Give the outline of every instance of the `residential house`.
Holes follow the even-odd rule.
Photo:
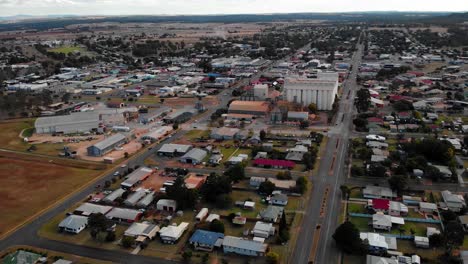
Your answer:
[[[224,234],[205,230],[197,229],[193,234],[189,240],[189,244],[191,244],[194,248],[196,250],[206,251],[211,252],[216,247],[220,247],[222,246],[222,242],[224,238]]]
[[[362,232],[361,234],[360,232],[360,237],[368,247],[369,251],[375,254],[387,253],[387,250],[396,250],[397,248],[397,242],[395,237],[386,237],[382,235],[375,233],[370,233]]]
[[[288,202],[288,196],[284,194],[280,193],[275,193],[277,194],[272,195],[270,199],[270,204],[282,206],[286,206]]]
[[[363,190],[363,197],[369,199],[377,198],[388,199],[393,199],[397,197],[396,195],[390,188],[377,186],[367,185]]]
[[[177,207],[177,203],[175,200],[165,199],[161,199],[157,202],[156,206],[157,210],[163,211],[174,212],[176,211]]]
[[[208,153],[204,150],[199,148],[196,148],[192,149],[181,157],[180,160],[181,162],[196,165],[202,163]]]
[[[241,255],[252,256],[264,256],[267,250],[268,245],[261,242],[256,241],[248,240],[242,238],[230,236],[225,236],[223,240],[223,249],[224,253],[233,253]]]
[[[134,238],[137,243],[144,243],[148,241],[153,240],[156,236],[159,230],[160,230],[159,226],[146,222],[139,223],[135,222],[124,232],[124,236]]]
[[[143,214],[141,211],[137,210],[123,208],[119,208],[115,207],[108,213],[106,215],[107,218],[117,222],[130,223],[136,222],[137,221],[141,218]]]
[[[396,259],[383,257],[370,255],[367,255],[366,258],[366,264],[399,264],[399,263]]]
[[[274,236],[276,230],[272,223],[266,223],[261,221],[257,221],[252,231],[252,233],[255,237],[268,238],[271,236]]]
[[[302,161],[303,159],[304,154],[308,152],[309,151],[307,147],[302,145],[296,145],[294,148],[290,149],[287,150],[288,153],[285,158],[287,160],[298,162]]]
[[[257,188],[261,185],[260,184],[266,181],[266,178],[264,177],[252,177],[249,179],[249,183],[250,187]]]
[[[422,213],[427,213],[431,214],[437,211],[437,205],[435,203],[419,202],[419,211],[424,212]]]
[[[446,179],[450,179],[452,176],[452,172],[447,166],[433,165],[431,165],[437,168],[441,174],[442,177]]]
[[[440,204],[442,208],[447,208],[452,211],[457,212],[459,212],[462,208],[466,206],[465,201],[462,195],[452,194],[450,191],[446,190],[441,192],[442,196],[444,202]]]
[[[163,243],[170,244],[175,244],[180,238],[187,229],[189,225],[190,224],[186,222],[183,222],[178,225],[174,225],[176,224],[164,227],[159,231],[160,237]]]
[[[23,250],[18,250],[14,252],[7,255],[2,259],[2,263],[7,264],[33,264],[38,263],[39,259],[41,259],[42,255],[35,253]]]
[[[275,223],[281,216],[283,212],[284,208],[279,206],[269,205],[268,207],[262,210],[259,214],[261,219],[268,222],[272,222]]]
[[[210,223],[215,220],[220,220],[220,216],[219,214],[215,214],[211,213],[212,214],[209,214],[205,221]]]
[[[212,154],[209,159],[208,162],[209,164],[214,165],[219,165],[223,158],[223,154],[219,153],[220,154]]]
[[[399,217],[389,216],[391,215],[385,215],[382,213],[377,213],[372,216],[372,225],[374,229],[377,229],[390,231],[392,228],[392,224],[404,225],[404,219]]]
[[[88,217],[84,216],[76,215],[70,215],[60,222],[59,226],[59,230],[65,232],[77,234],[81,232],[81,231],[85,229],[88,223]]]
[[[420,205],[418,204],[422,201],[421,197],[411,196],[404,195],[402,196],[403,202],[404,204],[409,205]]]
[[[439,234],[441,233],[440,230],[436,229],[438,228],[431,227],[427,227],[426,231],[426,235],[428,238],[433,235],[435,234]]]
[[[464,232],[468,232],[468,215],[461,215],[463,216],[458,216],[458,220],[461,224],[462,225],[464,230],[466,231]]]
[[[427,237],[415,236],[414,237],[415,246],[421,248],[428,248],[430,247],[429,240]]]

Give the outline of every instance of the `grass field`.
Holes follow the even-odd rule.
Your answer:
[[[200,130],[194,129],[189,131],[185,134],[185,138],[191,141],[195,140],[202,137],[206,139],[207,138],[209,138],[210,132],[209,130]]]
[[[19,136],[22,130],[25,129],[25,134],[29,134],[30,128],[34,127],[34,119],[22,119],[20,120],[8,121],[0,122],[0,130],[2,135],[0,138],[0,147],[2,148],[16,150],[24,151],[28,148],[28,144],[22,141]]]
[[[2,154],[0,157],[0,199],[3,201],[0,204],[0,213],[2,217],[0,224],[0,235],[17,225],[49,205],[53,202],[58,200],[88,182],[99,174],[100,170],[94,170],[90,168],[82,168],[67,166],[62,164],[52,163],[45,159],[35,158],[28,160],[22,160],[16,155],[7,156]]]
[[[81,47],[77,46],[71,46],[65,45],[63,46],[56,47],[54,48],[48,49],[49,52],[57,53],[61,53],[68,54],[74,52],[81,52],[85,51],[85,49]]]

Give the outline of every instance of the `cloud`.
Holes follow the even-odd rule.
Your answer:
[[[418,1],[396,0],[324,0],[211,0],[33,0],[0,0],[0,15],[30,14],[35,15],[60,14],[94,15],[94,14],[113,15],[146,14],[213,14],[254,13],[307,12],[338,12],[361,11],[386,11],[390,10],[407,11],[463,11],[467,10],[466,0],[447,0],[442,2],[434,0]]]

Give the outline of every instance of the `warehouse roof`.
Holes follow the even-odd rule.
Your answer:
[[[122,208],[116,208],[118,207],[114,208],[105,216],[110,219],[117,218],[119,219],[132,220],[132,221],[138,218],[138,217],[143,213],[137,210]]]
[[[84,203],[76,209],[75,210],[75,211],[82,212],[83,215],[87,215],[100,213],[105,214],[111,210],[113,208],[110,206],[106,206],[89,203]]]
[[[229,111],[244,111],[263,112],[267,112],[268,110],[268,103],[264,101],[232,101],[229,107]]]
[[[183,153],[187,152],[192,146],[191,145],[173,144],[164,144],[158,151],[158,152],[167,153],[172,153],[176,152]]]
[[[153,171],[152,169],[145,167],[141,167],[134,171],[126,177],[128,179],[121,183],[121,186],[126,187],[133,187],[137,182],[141,181],[149,176]]]
[[[114,191],[105,197],[104,197],[103,201],[106,202],[112,202],[123,195],[124,192],[126,191],[121,188],[118,189],[114,190]]]
[[[92,112],[76,112],[78,113],[73,113],[69,115],[42,117],[37,118],[35,122],[35,127],[45,127],[63,125],[75,125],[80,123],[84,123],[93,122],[99,123],[99,114]]]
[[[106,149],[126,139],[126,136],[120,133],[116,134],[106,138],[103,140],[93,145],[93,147],[97,148],[101,150]]]
[[[192,149],[180,158],[183,159],[190,159],[195,160],[199,162],[203,161],[203,160],[207,155],[207,151],[197,148],[193,148],[195,149]]]

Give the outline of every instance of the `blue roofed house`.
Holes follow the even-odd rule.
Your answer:
[[[197,229],[194,233],[189,240],[189,242],[196,250],[207,251],[211,252],[216,247],[221,247],[224,238],[224,234],[218,232],[214,232],[200,229]]]

